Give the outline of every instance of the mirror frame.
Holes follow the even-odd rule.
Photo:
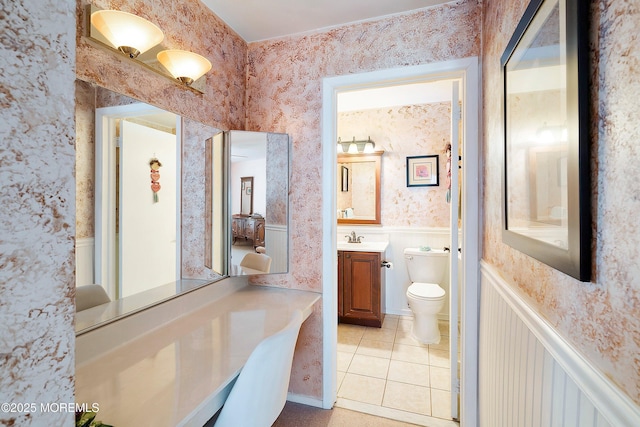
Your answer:
[[[533,0],[527,8],[501,58],[503,93],[502,98],[504,140],[502,166],[502,213],[503,221],[502,240],[509,246],[583,282],[591,281],[591,229],[589,128],[589,89],[588,8],[578,0]],[[550,243],[539,237],[539,229],[527,234],[515,226],[509,207],[512,193],[516,192],[513,184],[519,173],[527,181],[530,177],[522,171],[509,167],[511,148],[516,145],[514,136],[523,131],[512,122],[513,111],[509,108],[508,97],[512,90],[508,84],[519,61],[518,52],[531,49],[526,43],[539,33],[541,26],[540,22],[545,22],[552,13],[551,8],[556,4],[567,11],[559,14],[566,19],[558,24],[566,29],[566,45],[560,41],[559,52],[566,52],[566,89],[565,100],[567,107],[566,121],[567,137],[567,237],[566,248]],[[545,110],[547,106],[542,103],[531,102],[525,106],[531,114]],[[536,63],[536,68],[532,67],[534,75],[545,65]],[[538,126],[546,126],[542,121]]]
[[[351,163],[374,162],[376,171],[375,172],[376,176],[375,215],[375,219],[343,218],[337,218],[337,224],[360,225],[381,225],[381,160],[383,151],[375,151],[377,152],[362,154],[338,154],[337,159],[337,163]]]
[[[252,176],[250,177],[241,177],[241,184],[240,207],[240,215],[253,215],[253,183],[254,177]],[[249,209],[248,213],[244,212],[245,211],[245,207],[243,202],[245,201],[245,195],[248,196],[249,202]],[[246,185],[249,184],[250,193],[247,193]]]

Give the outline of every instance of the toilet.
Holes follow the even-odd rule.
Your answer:
[[[409,305],[414,317],[412,329],[412,336],[419,342],[423,344],[436,344],[440,342],[440,334],[437,316],[445,304],[445,291],[440,285],[445,278],[448,262],[449,252],[442,250],[433,250],[425,251],[418,248],[405,248],[404,253],[405,259],[411,284],[406,293]]]

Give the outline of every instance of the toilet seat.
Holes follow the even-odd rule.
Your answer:
[[[445,291],[438,284],[430,283],[422,283],[416,282],[409,286],[407,293],[411,296],[417,299],[426,300],[439,300],[445,297]]]

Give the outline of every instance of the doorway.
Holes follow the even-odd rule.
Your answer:
[[[179,116],[142,103],[96,109],[96,219],[95,283],[103,284],[112,300],[138,294],[163,285],[176,282],[180,275],[180,248],[178,244],[180,227],[180,189],[180,145],[177,132]]]
[[[478,224],[478,92],[477,57],[448,62],[329,78],[323,81],[323,169],[325,174],[323,182],[323,254],[323,297],[325,301],[324,332],[325,341],[324,352],[324,384],[323,407],[331,408],[337,397],[337,329],[336,320],[337,316],[336,261],[337,233],[335,204],[336,174],[337,101],[338,93],[377,87],[404,85],[412,83],[452,79],[461,81],[461,97],[463,101],[463,151],[470,161],[465,162],[462,202],[462,227],[465,233],[462,243],[465,249],[462,273],[463,280],[462,299],[462,356],[461,371],[464,379],[461,389],[461,419],[465,419],[465,425],[475,425],[477,393],[477,322],[467,320],[477,317]],[[457,321],[452,327],[457,330]]]

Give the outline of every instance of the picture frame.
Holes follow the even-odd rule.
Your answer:
[[[341,166],[341,191],[344,192],[348,192],[349,190],[349,169],[345,166]]]
[[[425,155],[423,156],[411,156],[406,158],[406,171],[407,187],[439,186],[439,155]]]
[[[588,5],[584,5],[578,0],[532,0],[526,10],[502,56],[504,140],[502,182],[503,220],[502,241],[511,247],[581,281],[589,281],[591,273],[591,227],[589,129],[589,114]]]

